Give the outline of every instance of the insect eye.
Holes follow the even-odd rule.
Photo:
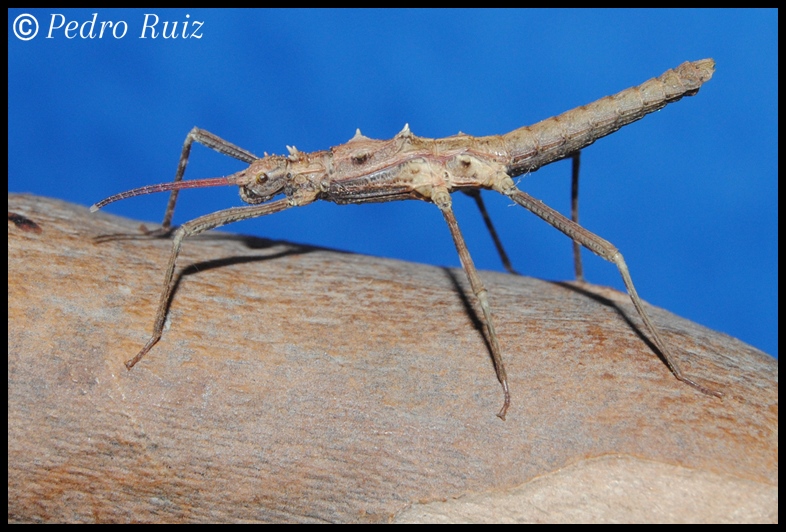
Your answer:
[[[260,172],[256,177],[256,184],[263,184],[267,182],[269,178],[267,174],[264,172]]]

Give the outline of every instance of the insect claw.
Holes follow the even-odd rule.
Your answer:
[[[506,420],[506,414],[508,409],[510,405],[510,397],[508,389],[506,385],[504,385],[504,402],[502,407],[499,413],[497,413],[497,417],[504,421]]]

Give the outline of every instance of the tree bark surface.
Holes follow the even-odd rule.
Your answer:
[[[8,520],[15,522],[289,522],[423,521],[582,522],[776,522],[778,513],[778,361],[750,346],[655,307],[647,306],[686,374],[724,393],[724,398],[709,397],[676,380],[654,350],[627,295],[608,288],[548,281],[483,271],[509,377],[512,401],[506,422],[495,417],[503,399],[463,271],[339,252],[215,231],[186,241],[178,263],[178,280],[161,342],[130,372],[123,365],[149,338],[171,245],[167,238],[96,238],[104,235],[140,235],[139,223],[48,198],[9,194],[8,260]],[[39,230],[10,213],[32,220]]]

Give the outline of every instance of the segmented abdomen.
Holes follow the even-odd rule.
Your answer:
[[[626,125],[683,97],[696,94],[703,83],[712,77],[715,65],[711,58],[694,62],[686,62],[656,78],[651,79],[640,85],[550,118],[528,127],[523,127],[502,136],[509,158],[507,169],[508,175],[515,176],[528,171],[533,171],[544,165],[565,157]]]

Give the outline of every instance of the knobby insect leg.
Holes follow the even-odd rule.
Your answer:
[[[463,190],[466,194],[474,199],[496,248],[504,267],[509,273],[519,275],[519,273],[514,269],[504,248],[483,201],[480,190],[476,189]]]
[[[187,166],[192,143],[196,142],[216,151],[249,164],[258,158],[254,154],[235,145],[205,130],[195,127],[188,134],[184,142],[175,177],[174,182],[178,182],[182,180]],[[164,234],[169,231],[179,190],[172,190],[168,202],[161,228],[158,232]]]
[[[482,311],[482,322],[485,327],[498,379],[503,387],[504,397],[504,403],[497,416],[504,420],[510,404],[510,395],[505,367],[503,362],[491,312],[486,290],[477,272],[457,223],[455,216],[452,210],[452,201],[446,189],[433,191],[431,197],[433,202],[439,207],[448,226],[465,272]]]
[[[175,232],[172,247],[156,314],[152,336],[136,356],[124,363],[129,370],[161,339],[171,295],[175,284],[174,274],[177,258],[179,254],[182,242],[186,238],[237,221],[258,217],[282,211],[292,206],[288,197],[265,204],[232,208],[212,213],[192,220],[179,227]]]
[[[571,219],[575,224],[579,225],[579,180],[580,158],[580,151],[576,151],[572,156],[572,176],[571,199]],[[583,271],[583,267],[581,255],[581,244],[573,239],[574,268],[576,280],[580,282],[585,282]]]
[[[509,186],[501,185],[500,191],[528,210],[594,253],[617,266],[632,302],[657,348],[668,366],[677,379],[690,385],[705,394],[721,397],[721,393],[697,383],[684,375],[679,367],[673,354],[652,322],[643,304],[636,291],[627,267],[621,253],[612,244],[580,226],[538,200],[516,188],[510,180]]]

